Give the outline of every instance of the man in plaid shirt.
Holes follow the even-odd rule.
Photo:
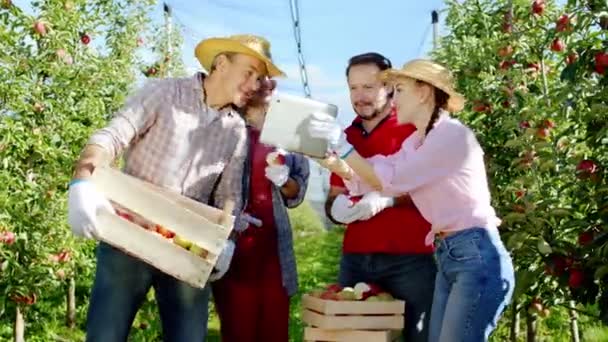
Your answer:
[[[220,208],[229,200],[235,203],[235,215],[240,215],[242,203],[242,179],[244,163],[247,152],[247,136],[246,125],[236,109],[247,104],[259,88],[261,78],[284,75],[272,62],[269,42],[260,37],[251,35],[238,35],[229,37],[203,40],[196,48],[195,55],[209,74],[198,73],[190,78],[171,78],[152,81],[128,99],[124,107],[116,113],[108,125],[93,134],[78,161],[68,195],[68,221],[75,235],[94,239],[103,227],[96,224],[96,213],[100,210],[113,210],[108,200],[101,195],[87,179],[96,167],[110,164],[124,152],[125,172],[146,181]],[[154,287],[160,313],[165,341],[204,341],[206,337],[209,289],[194,288],[102,242],[97,249],[97,267],[87,320],[87,341],[126,341],[134,318],[150,287]],[[234,249],[234,243],[229,241],[220,256],[210,280],[220,279],[228,269]]]

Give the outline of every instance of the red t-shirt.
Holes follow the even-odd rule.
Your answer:
[[[369,220],[361,221],[356,221],[348,225],[344,236],[343,253],[381,253],[394,254],[433,253],[433,247],[425,245],[425,238],[431,227],[430,223],[425,220],[414,205],[387,208]],[[362,120],[357,117],[345,131],[348,141],[360,155],[366,158],[379,154],[384,155],[391,155],[399,150],[404,140],[416,130],[412,124],[402,125],[397,122],[396,112],[392,112],[370,132],[366,132],[362,125]],[[333,173],[330,178],[330,185],[338,187],[345,187],[341,178]]]

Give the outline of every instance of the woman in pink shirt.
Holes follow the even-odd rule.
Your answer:
[[[497,227],[501,223],[492,206],[483,157],[484,153],[472,130],[448,114],[463,109],[464,98],[454,90],[453,82],[450,72],[439,64],[426,60],[414,60],[405,64],[401,70],[387,70],[381,76],[395,86],[395,98],[399,122],[416,124],[417,132],[404,141],[401,150],[391,156],[375,156],[366,160],[361,157],[344,142],[339,149],[346,151],[340,159],[335,154],[321,161],[322,165],[341,175],[351,193],[372,196],[377,192],[391,196],[409,194],[421,213],[433,226],[426,240],[427,244],[435,243],[438,266],[429,333],[429,341],[485,341],[494,329],[499,318],[511,298],[514,286],[514,272],[511,259],[500,238]],[[309,127],[312,136],[327,139],[336,144],[341,130],[333,119],[316,114]],[[351,209],[357,210],[357,203]]]

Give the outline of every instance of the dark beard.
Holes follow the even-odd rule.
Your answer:
[[[369,121],[373,120],[376,118],[380,115],[384,113],[391,104],[390,100],[389,102],[388,100],[385,105],[381,108],[374,111],[371,115],[367,116],[363,116],[359,114],[356,110],[354,110],[358,117],[362,119],[360,120]]]

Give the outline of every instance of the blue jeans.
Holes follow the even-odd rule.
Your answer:
[[[341,260],[339,281],[342,286],[352,286],[358,282],[375,283],[398,299],[404,300],[406,304],[406,325],[403,333],[406,341],[419,342],[428,342],[429,320],[433,296],[433,288],[437,270],[432,254],[391,255],[387,254],[344,254]]]
[[[501,240],[497,229],[471,228],[451,235],[438,242],[436,252],[438,268],[431,319],[429,341],[471,342],[486,341],[496,325],[499,318],[511,299],[514,288],[514,271],[511,258]]]
[[[162,324],[164,341],[179,342],[205,342],[207,331],[209,286],[203,289],[194,288],[104,243],[100,243],[97,250],[97,266],[95,279],[91,297],[87,320],[87,342],[115,342],[126,341],[134,318],[150,288],[154,287]]]

